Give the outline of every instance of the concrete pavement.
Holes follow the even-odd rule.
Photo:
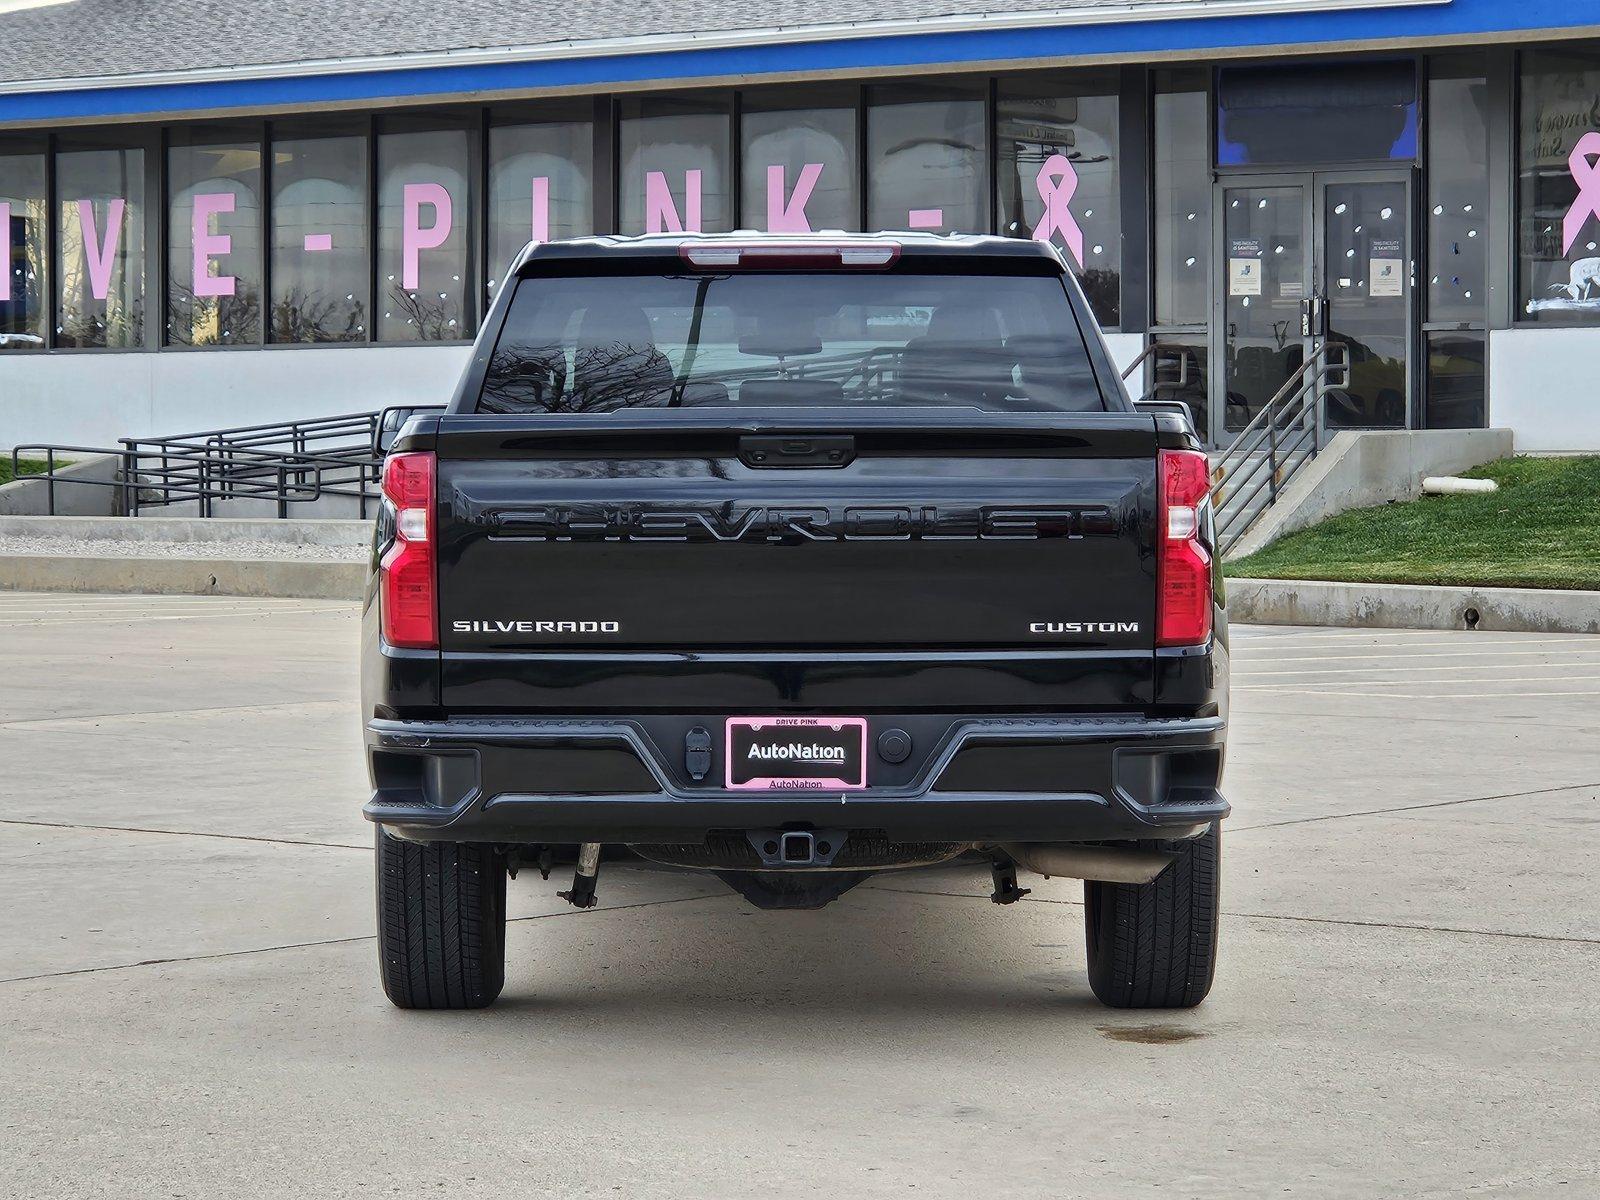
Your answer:
[[[762,913],[700,877],[607,868],[596,912],[570,911],[534,873],[512,882],[507,992],[498,1007],[476,1014],[404,1014],[387,1007],[377,983],[355,689],[356,613],[346,602],[0,593],[0,905],[0,1197],[487,1195],[675,1197],[813,1196],[1588,1196],[1598,1192],[1600,924],[1593,859],[1600,827],[1600,637],[1376,630],[1236,629],[1222,960],[1213,997],[1193,1013],[1116,1013],[1094,1004],[1084,978],[1080,887],[1050,880],[1010,910],[989,904],[987,875],[964,869],[882,876],[818,913]]]

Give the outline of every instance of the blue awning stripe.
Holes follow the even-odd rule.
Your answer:
[[[277,107],[307,108],[364,101],[489,98],[496,94],[658,82],[665,85],[731,77],[1041,60],[1056,57],[1136,58],[1154,53],[1178,53],[1206,59],[1245,49],[1280,46],[1295,51],[1324,47],[1547,30],[1570,34],[1575,7],[1571,0],[1455,0],[1447,5],[960,32],[888,36],[503,63],[312,74],[297,76],[0,94],[0,124]]]

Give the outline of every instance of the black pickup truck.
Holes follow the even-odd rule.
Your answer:
[[[506,878],[524,867],[571,870],[570,903],[593,906],[602,862],[626,859],[711,872],[759,907],[819,907],[875,873],[966,861],[990,865],[996,902],[1020,899],[1018,871],[1085,879],[1089,983],[1102,1002],[1121,1007],[1192,1007],[1209,991],[1216,953],[1228,656],[1220,572],[1214,569],[1207,461],[1182,417],[1138,411],[1125,395],[1078,285],[1057,252],[1035,241],[914,235],[739,235],[585,239],[529,247],[513,265],[448,409],[407,421],[386,458],[364,623],[363,713],[372,791],[381,977],[391,1001],[409,1009],[489,1005],[503,988]]]

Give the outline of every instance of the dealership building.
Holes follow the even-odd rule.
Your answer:
[[[1386,430],[1510,426],[1523,450],[1600,449],[1600,407],[1590,389],[1600,358],[1600,2],[1580,0],[1013,0],[986,12],[967,0],[894,0],[873,11],[832,0],[791,8],[766,3],[506,5],[498,0],[373,5],[307,0],[248,5],[194,0],[0,0],[0,443],[86,444],[444,400],[510,260],[526,242],[603,232],[910,229],[1052,239],[1076,271],[1117,359],[1129,365],[1154,344],[1129,386],[1184,398],[1209,444],[1224,446],[1327,339],[1345,346],[1351,366],[1333,423]]]

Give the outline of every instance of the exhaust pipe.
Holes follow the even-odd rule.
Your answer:
[[[1153,881],[1177,856],[1165,851],[1103,846],[1033,843],[1004,843],[998,847],[1020,867],[1036,874],[1116,883],[1143,884]]]

